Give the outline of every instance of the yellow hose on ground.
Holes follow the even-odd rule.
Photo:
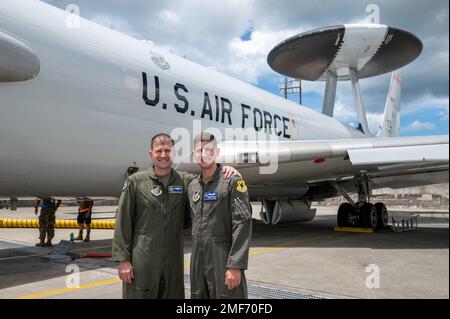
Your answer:
[[[18,219],[4,218],[0,218],[0,228],[39,228],[39,221],[36,219]],[[91,225],[92,229],[115,229],[115,219],[110,220],[92,220]],[[78,225],[77,220],[57,220],[55,223],[55,228],[64,229],[78,229]]]

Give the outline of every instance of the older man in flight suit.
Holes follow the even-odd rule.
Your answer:
[[[143,299],[156,298],[184,298],[183,228],[186,214],[189,214],[187,195],[188,185],[196,176],[172,170],[173,141],[168,134],[159,134],[153,137],[149,154],[155,165],[148,170],[131,175],[125,184],[120,198],[113,242],[112,256],[114,260],[119,262],[119,276],[123,282],[123,298]],[[229,167],[227,173],[230,177],[236,172],[233,168]]]
[[[246,280],[244,270],[247,270],[249,245],[252,227],[252,212],[246,185],[242,178],[235,176],[228,180],[223,177],[221,166],[216,164],[216,158],[219,153],[214,135],[205,132],[197,136],[194,143],[194,155],[202,171],[201,175],[189,185],[189,196],[192,218],[192,236],[193,244],[191,258],[191,298],[196,299],[217,299],[226,298],[235,299],[248,297]]]

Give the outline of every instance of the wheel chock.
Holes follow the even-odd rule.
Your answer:
[[[374,232],[373,228],[367,228],[349,227],[335,227],[334,229],[335,231],[346,232],[364,233],[374,233]]]

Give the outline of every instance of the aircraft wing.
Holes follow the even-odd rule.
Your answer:
[[[291,189],[302,185],[298,181],[306,181],[306,188],[313,186],[353,180],[354,177],[363,174],[369,177],[374,188],[383,187],[397,188],[441,183],[448,182],[449,142],[449,136],[430,136],[426,137],[405,137],[371,138],[344,140],[298,141],[284,142],[225,142],[220,145],[222,163],[238,163],[238,167],[244,174],[255,176],[256,168],[260,170],[256,185],[266,185],[274,190],[273,186],[284,184],[291,185]]]

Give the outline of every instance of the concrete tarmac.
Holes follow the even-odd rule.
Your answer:
[[[393,209],[389,211],[398,219],[407,218],[419,214],[419,230],[413,232],[344,233],[335,231],[337,207],[318,207],[317,217],[312,222],[267,226],[258,219],[259,205],[254,205],[254,223],[249,264],[247,274],[250,298],[449,298],[449,215],[447,210]],[[110,253],[113,230],[92,230],[90,243],[74,242],[66,258],[52,258],[51,249],[33,247],[38,240],[38,229],[2,229],[0,231],[0,298],[9,299],[62,299],[121,298],[121,283],[118,279],[116,265],[109,258],[79,258],[88,253]],[[16,213],[0,209],[0,218],[36,218],[32,208],[20,208]],[[185,235],[185,281],[186,297],[189,298],[189,263],[191,247],[190,235]],[[93,219],[109,219],[114,217],[116,207],[94,207]],[[78,234],[76,229],[55,229],[54,245],[70,238],[70,233]],[[61,207],[57,213],[57,219],[76,219],[77,207]]]

